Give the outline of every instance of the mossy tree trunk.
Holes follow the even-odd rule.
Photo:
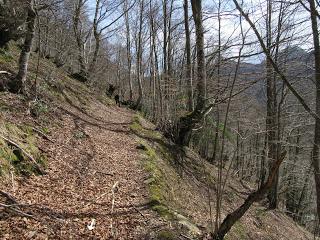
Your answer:
[[[196,30],[196,37],[197,59],[198,68],[197,71],[197,100],[196,105],[194,110],[190,115],[184,116],[179,119],[178,126],[178,134],[176,138],[176,143],[180,145],[188,145],[190,141],[193,128],[202,120],[204,116],[207,112],[205,108],[205,104],[206,102],[205,98],[206,92],[206,72],[205,65],[204,42],[204,31],[202,19],[202,0],[191,0],[192,9]]]
[[[85,57],[85,45],[90,34],[89,33],[85,34],[84,35],[83,29],[81,25],[81,14],[85,5],[86,1],[87,0],[78,0],[75,6],[74,14],[73,19],[73,29],[78,50],[78,60],[80,68],[80,69],[79,73],[83,80],[81,81],[86,82],[87,80],[88,74],[86,62]]]

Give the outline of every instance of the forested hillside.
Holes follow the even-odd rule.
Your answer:
[[[294,1],[156,0],[4,0],[0,2],[0,239],[286,239],[315,239],[319,237],[320,197],[320,47],[318,27],[320,2],[313,0]]]

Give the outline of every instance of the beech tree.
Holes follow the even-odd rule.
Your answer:
[[[142,37],[143,33],[143,21],[144,7],[145,5],[144,0],[140,0],[139,11],[139,25],[138,32],[136,38],[136,52],[137,50],[136,57],[136,64],[137,68],[136,73],[137,71],[138,89],[138,98],[135,105],[135,109],[136,109],[140,110],[142,106],[141,106],[143,98],[144,93],[143,91],[142,80],[143,76],[142,63],[142,59],[143,51],[142,47],[143,41]]]
[[[87,1],[88,0],[77,0],[75,4],[73,15],[73,28],[75,39],[77,44],[78,56],[78,61],[80,69],[79,72],[79,79],[84,82],[88,81],[88,73],[86,55],[86,45],[89,39],[91,32],[89,28],[88,30],[88,23],[85,21],[87,20],[84,15],[85,15],[85,8]]]
[[[34,40],[35,30],[36,12],[34,6],[34,2],[33,0],[29,0],[27,3],[27,17],[26,21],[27,25],[24,43],[22,49],[19,60],[19,70],[17,76],[9,84],[10,91],[15,92],[13,93],[18,93],[20,92],[25,94],[26,92],[26,85],[25,87],[26,82],[28,67],[29,59],[31,51],[33,40]]]
[[[320,46],[318,26],[318,13],[316,8],[316,4],[314,0],[308,0],[310,8],[310,15],[312,27],[312,31],[314,48],[314,57],[315,71],[314,75],[316,84],[316,108],[315,113],[317,116],[315,119],[314,142],[312,154],[312,162],[314,169],[314,176],[316,185],[317,201],[317,205],[318,219],[320,223],[320,162],[319,164],[320,158],[319,153],[320,141]]]
[[[209,108],[206,108],[206,68],[204,48],[204,31],[202,13],[202,1],[191,0],[191,4],[192,8],[194,23],[195,21],[196,35],[197,59],[197,98],[195,107],[194,111],[190,114],[186,116],[180,118],[178,124],[178,134],[176,139],[176,143],[183,145],[188,145],[190,141],[192,131],[196,124],[200,122],[211,109],[211,105]]]
[[[189,30],[189,15],[188,0],[184,0],[183,6],[184,8],[184,14],[185,34],[185,42],[186,62],[186,79],[188,84],[187,88],[188,102],[188,109],[191,113],[193,110],[193,85],[192,80],[191,51],[190,28]]]

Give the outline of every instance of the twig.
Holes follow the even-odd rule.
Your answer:
[[[15,184],[14,179],[14,175],[12,170],[10,170],[11,179],[12,183],[12,190],[15,191]]]
[[[45,139],[53,143],[54,143],[54,140],[50,139],[50,137],[40,130],[34,127],[32,127],[32,130],[40,135]]]
[[[111,192],[112,190],[112,199],[111,214],[111,223],[110,225],[111,233],[113,237],[115,236],[115,232],[113,228],[113,216],[115,201],[115,194],[118,190],[118,187],[119,181],[116,181],[112,187]]]
[[[33,131],[37,133],[42,137],[47,140],[53,143],[55,142],[54,140],[50,139],[50,137],[44,133],[44,132],[37,128],[29,125],[15,124],[17,125],[22,128],[22,127],[27,126],[31,128],[32,130]]]
[[[13,205],[9,205],[1,203],[0,202],[0,206],[6,208],[11,210],[9,211],[12,211],[21,215],[25,217],[27,217],[37,220],[33,215],[25,213],[15,208],[14,207]]]
[[[146,217],[145,216],[139,209],[132,205],[130,206],[137,211],[142,217]]]
[[[109,176],[115,176],[113,175],[115,174],[101,171],[95,171],[94,174],[97,173],[103,174]]]
[[[10,203],[18,204],[17,203],[17,202],[14,197],[7,193],[1,190],[0,191],[0,195],[1,195],[8,199]]]
[[[181,233],[180,232],[180,236],[182,236],[184,238],[192,240],[193,239],[189,237]]]
[[[6,74],[10,75],[12,74],[6,71],[0,71],[0,74]]]

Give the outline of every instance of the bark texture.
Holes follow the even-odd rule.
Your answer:
[[[316,94],[316,114],[320,117],[320,46],[318,29],[317,20],[317,12],[315,2],[314,0],[308,0],[310,7],[310,14],[312,26],[313,37],[314,45],[315,67]],[[316,187],[317,201],[317,207],[318,219],[320,222],[320,169],[319,158],[320,136],[320,119],[316,117],[315,121],[314,142],[312,157],[312,162],[314,169],[314,175]]]
[[[35,34],[35,29],[36,13],[34,8],[34,4],[33,0],[28,1],[27,14],[27,21],[26,19],[27,25],[26,34],[22,50],[20,55],[19,62],[19,70],[17,75],[15,79],[12,80],[9,84],[9,90],[14,93],[26,93],[26,81],[28,68],[28,64],[32,46]]]
[[[187,146],[190,141],[192,130],[195,126],[195,125],[201,121],[208,111],[205,109],[206,97],[206,69],[204,47],[204,32],[202,16],[202,0],[191,0],[192,9],[194,21],[195,22],[196,34],[197,60],[197,100],[196,105],[194,111],[190,114],[186,116],[180,118],[178,124],[178,134],[176,140],[176,144]]]

